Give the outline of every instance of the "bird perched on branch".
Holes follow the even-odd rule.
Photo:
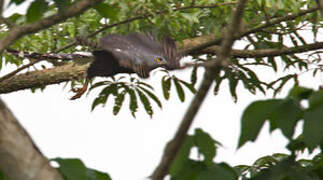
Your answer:
[[[168,36],[164,36],[160,42],[156,36],[147,34],[135,33],[125,35],[110,34],[101,38],[98,46],[98,50],[93,51],[94,59],[87,71],[85,85],[81,88],[71,90],[76,93],[71,99],[72,100],[79,98],[86,92],[88,85],[90,79],[96,76],[105,76],[107,77],[115,75],[119,73],[137,73],[140,78],[148,78],[150,71],[158,67],[163,67],[170,70],[179,68],[179,63],[180,57],[176,49],[175,41]]]

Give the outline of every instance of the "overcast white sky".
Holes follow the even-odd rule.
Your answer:
[[[112,100],[103,108],[98,106],[92,113],[90,109],[92,101],[96,96],[96,92],[75,101],[68,100],[72,95],[68,88],[63,89],[63,85],[50,85],[42,92],[32,93],[28,90],[7,94],[1,96],[27,130],[43,153],[49,158],[61,157],[66,158],[80,158],[88,167],[97,169],[109,173],[113,179],[121,180],[132,179],[136,180],[144,179],[150,175],[159,162],[166,143],[172,138],[192,98],[192,94],[187,90],[185,103],[180,102],[175,91],[171,91],[171,97],[169,101],[163,101],[163,110],[154,105],[155,114],[151,120],[143,111],[143,107],[139,108],[136,120],[132,117],[128,109],[128,100],[117,117],[112,115]],[[261,94],[253,95],[249,93],[240,85],[237,92],[239,97],[238,103],[233,102],[226,81],[220,88],[220,95],[214,96],[211,91],[199,112],[190,131],[192,133],[194,129],[200,127],[211,134],[213,138],[221,142],[224,146],[220,148],[214,161],[218,162],[225,161],[232,165],[245,164],[251,164],[259,157],[279,152],[284,153],[289,152],[284,148],[287,141],[277,129],[270,135],[267,122],[255,144],[251,142],[236,151],[236,147],[240,131],[240,117],[245,107],[254,100],[267,98]],[[317,87],[323,83],[322,75],[314,79],[309,75],[302,75],[300,79],[301,84],[310,87]],[[162,94],[160,88],[160,73],[156,73],[146,81],[153,85],[162,101]],[[281,76],[265,69],[259,69],[261,79],[272,80]],[[190,70],[173,72],[179,77],[188,78]],[[5,66],[0,73],[2,75],[13,70],[14,66]],[[283,97],[292,84],[290,83],[279,96]],[[199,70],[200,78],[204,70]]]

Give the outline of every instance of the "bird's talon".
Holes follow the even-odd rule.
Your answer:
[[[82,88],[72,88],[71,91],[75,93],[77,93],[72,97],[70,99],[70,100],[74,100],[79,98],[86,92],[88,85],[88,78]]]

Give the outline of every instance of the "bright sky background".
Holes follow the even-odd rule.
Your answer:
[[[49,158],[61,157],[66,158],[79,158],[89,167],[109,173],[113,179],[122,180],[132,179],[137,180],[144,179],[150,175],[159,162],[166,143],[172,138],[193,96],[186,88],[186,102],[180,103],[173,86],[170,101],[163,100],[160,82],[161,73],[155,73],[146,81],[153,85],[163,104],[162,111],[152,102],[155,112],[152,119],[142,111],[144,107],[140,106],[136,120],[132,117],[128,108],[128,101],[125,102],[118,116],[113,116],[112,111],[113,102],[111,98],[106,107],[99,106],[92,113],[90,107],[98,91],[75,101],[68,100],[72,95],[68,88],[63,89],[64,84],[48,86],[43,92],[32,93],[28,90],[1,95],[21,123],[27,130],[43,153]],[[266,97],[260,93],[253,95],[246,91],[240,83],[238,90],[238,102],[234,103],[229,91],[226,80],[221,86],[220,94],[216,96],[210,91],[193,124],[190,133],[194,132],[194,128],[201,128],[211,134],[213,138],[222,143],[223,147],[219,148],[215,161],[219,162],[224,161],[232,165],[247,164],[253,163],[257,158],[275,153],[289,153],[285,148],[287,141],[277,130],[270,134],[268,123],[266,123],[256,143],[248,143],[238,150],[236,148],[240,131],[240,118],[245,107],[254,100],[268,98],[272,96]],[[316,87],[323,83],[323,76],[319,75],[313,80],[309,73],[300,77],[301,86]],[[263,68],[258,70],[261,80],[273,80],[283,75],[273,73],[268,69]],[[190,70],[174,71],[177,77],[189,78]],[[5,66],[1,71],[0,75],[6,74],[15,68],[14,66]],[[284,97],[292,83],[288,83],[278,97]],[[9,9],[6,14],[16,11],[20,12],[24,9]],[[202,68],[199,72],[199,81],[203,73]]]

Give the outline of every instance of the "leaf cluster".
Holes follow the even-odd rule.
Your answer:
[[[255,101],[248,106],[244,111],[241,120],[241,133],[239,141],[239,148],[248,141],[255,141],[263,125],[267,121],[269,121],[270,127],[270,133],[276,129],[279,129],[290,142],[288,149],[294,153],[294,151],[308,149],[311,153],[317,146],[322,149],[323,139],[321,128],[323,127],[322,121],[323,103],[323,94],[322,90],[315,91],[315,90],[303,87],[296,86],[289,92],[288,96],[282,99],[272,99]],[[295,138],[294,133],[296,125],[300,120],[304,121],[303,131],[301,135]],[[303,104],[308,104],[308,107],[307,107]]]
[[[194,134],[186,137],[184,143],[181,147],[172,164],[170,168],[169,174],[171,175],[171,180],[193,180],[216,179],[220,179],[233,180],[238,178],[237,173],[232,167],[225,163],[214,163],[213,160],[216,154],[216,148],[221,144],[213,139],[209,134],[205,132],[201,129],[196,129]],[[200,156],[199,160],[192,159],[190,155],[193,147],[196,147]]]
[[[70,159],[57,158],[50,160],[57,162],[59,166],[57,169],[61,174],[65,180],[111,180],[111,177],[106,173],[101,172],[90,168],[87,168],[81,160],[77,159]]]

